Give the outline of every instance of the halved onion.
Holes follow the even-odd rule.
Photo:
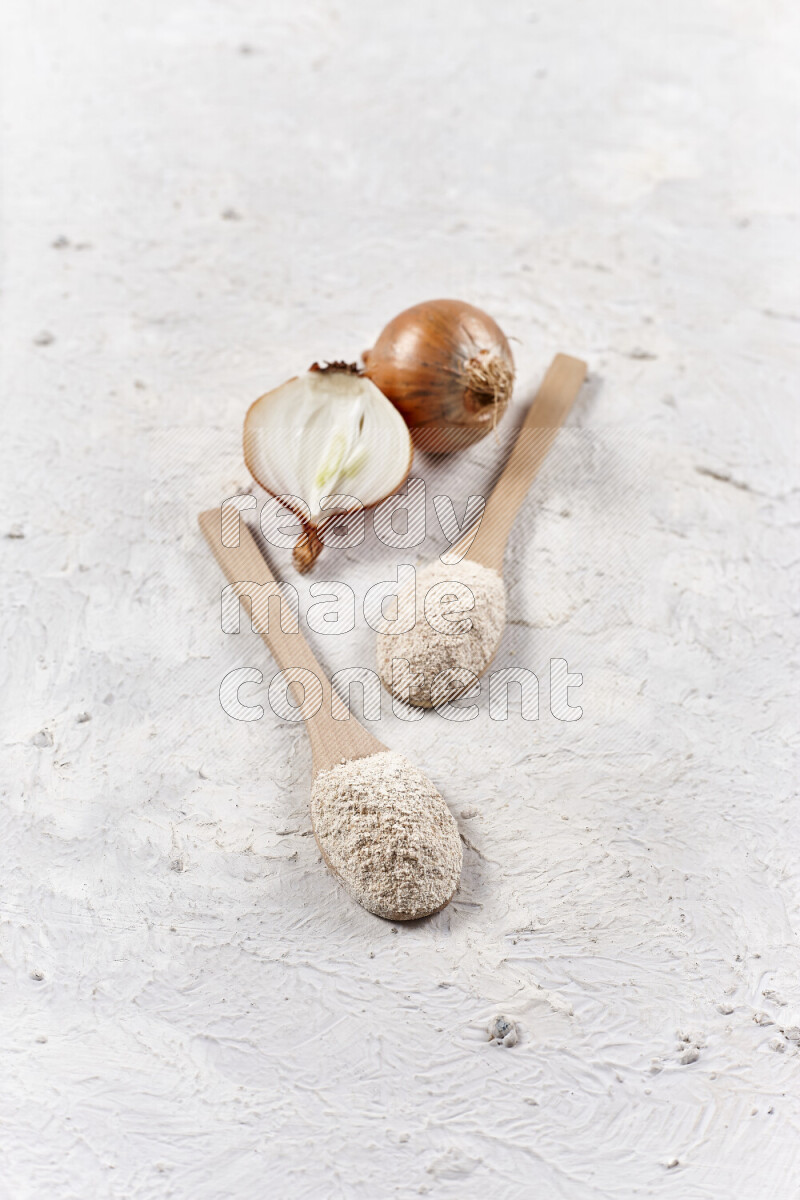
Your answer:
[[[409,474],[413,453],[411,438],[403,417],[377,387],[353,366],[336,362],[321,368],[315,363],[307,374],[295,377],[256,400],[247,413],[244,426],[244,460],[253,477],[268,493],[283,503],[300,520],[304,530],[294,550],[295,567],[303,573],[312,566],[324,544],[325,527],[359,505],[352,503],[323,509],[323,501],[332,496],[350,496],[368,509],[398,490]],[[296,497],[306,503],[308,514],[283,497]]]

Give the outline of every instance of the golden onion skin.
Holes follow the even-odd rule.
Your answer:
[[[496,322],[480,309],[461,301],[444,299],[421,303],[400,313],[383,330],[372,349],[364,353],[365,373],[403,414],[418,448],[435,453],[448,453],[476,443],[494,429],[507,407],[513,390],[514,364],[508,341]]]

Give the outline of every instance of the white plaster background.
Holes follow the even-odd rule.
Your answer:
[[[796,446],[798,187],[796,155],[798,12],[788,1],[640,0],[417,3],[10,0],[4,5],[3,523],[4,685],[0,1195],[6,1200],[342,1198],[781,1198],[800,1195],[800,841],[792,789],[796,704],[791,575],[800,557]],[[586,357],[593,377],[515,527],[508,558],[510,627],[497,664],[524,663],[543,675],[542,719],[476,722],[403,724],[386,708],[378,735],[422,763],[458,814],[466,845],[462,892],[429,922],[393,928],[355,907],[321,866],[308,823],[309,754],[303,730],[273,718],[239,725],[221,713],[216,688],[233,665],[272,666],[256,637],[219,632],[219,573],[198,537],[194,515],[246,481],[238,448],[248,401],[317,358],[355,357],[402,306],[435,295],[458,295],[486,307],[516,341],[520,388],[501,437],[442,469],[418,459],[415,472],[461,498],[489,483],[534,386],[557,349]],[[389,572],[396,557],[370,541],[350,556],[326,554],[316,573],[362,589]],[[582,721],[562,725],[547,712],[547,660],[556,655],[584,674]],[[350,639],[314,640],[330,667],[373,661],[364,621]],[[488,1044],[485,1024],[499,1011],[520,1021],[521,1043],[511,1050]]]

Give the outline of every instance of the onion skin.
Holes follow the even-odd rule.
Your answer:
[[[403,311],[384,328],[372,349],[364,353],[365,374],[386,395],[404,416],[417,447],[434,453],[447,453],[474,444],[495,428],[506,409],[513,389],[514,365],[508,341],[494,320],[480,309],[461,301],[444,299],[425,302]]]

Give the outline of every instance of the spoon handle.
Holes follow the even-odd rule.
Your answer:
[[[579,392],[587,371],[586,363],[567,355],[557,354],[550,366],[521,428],[507,463],[486,505],[479,528],[467,551],[466,557],[502,573],[506,543],[517,513],[557,433]]]
[[[352,715],[332,686],[328,678],[299,629],[296,610],[288,611],[290,606],[282,600],[270,610],[269,597],[286,593],[271,571],[245,522],[237,517],[238,533],[231,536],[226,523],[226,541],[237,541],[236,546],[223,543],[221,509],[213,509],[199,514],[200,528],[240,604],[249,596],[253,628],[259,633],[282,672],[294,672],[299,669],[311,674],[304,677],[305,683],[291,682],[289,686],[306,724],[312,751],[314,775],[345,759],[365,757],[385,749]]]

